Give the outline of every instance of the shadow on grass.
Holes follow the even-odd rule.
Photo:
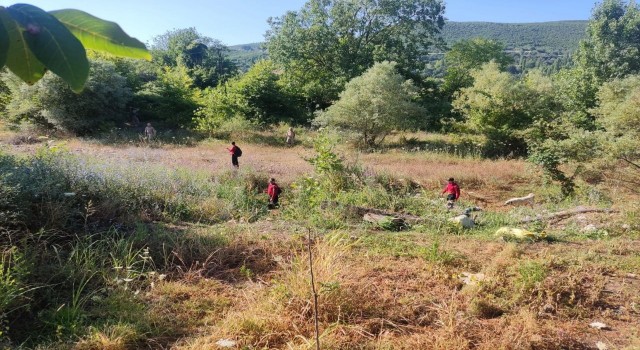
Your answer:
[[[402,137],[398,140],[386,144],[381,148],[384,150],[403,150],[411,152],[422,152],[439,153],[455,155],[461,157],[474,157],[478,158],[483,156],[483,145],[475,143],[470,140],[464,140],[460,142],[454,142],[446,140],[422,140],[415,137],[408,138]]]

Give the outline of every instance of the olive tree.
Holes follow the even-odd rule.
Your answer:
[[[318,125],[335,127],[354,132],[359,135],[360,144],[372,148],[382,142],[387,135],[395,130],[410,128],[414,119],[424,114],[425,110],[413,101],[419,92],[410,80],[405,80],[403,76],[396,71],[396,63],[385,61],[374,65],[363,74],[353,79],[347,83],[345,89],[340,95],[338,101],[323,112],[319,114],[315,121]]]

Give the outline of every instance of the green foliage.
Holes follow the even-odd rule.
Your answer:
[[[571,52],[578,48],[578,43],[584,36],[587,21],[561,21],[537,23],[502,23],[480,22],[463,22],[447,21],[442,32],[443,39],[448,43],[455,43],[462,40],[469,40],[480,37],[490,39],[504,44],[508,50],[519,49],[528,51],[543,50],[549,53]]]
[[[194,89],[192,77],[190,77],[186,68],[182,66],[175,67],[163,67],[158,73],[158,79],[144,83],[136,93],[134,97],[135,105],[141,108],[141,113],[148,116],[150,118],[162,120],[169,126],[175,127],[180,126],[192,126],[194,113],[199,106],[198,102],[200,98],[200,90]]]
[[[505,49],[502,43],[496,41],[480,38],[456,42],[446,54],[444,59],[447,69],[442,88],[447,94],[452,94],[461,88],[473,85],[473,79],[470,74],[471,70],[480,68],[484,64],[492,61],[496,62],[500,70],[504,71],[509,65],[513,63],[513,58],[504,52]]]
[[[630,74],[640,73],[640,43],[638,39],[640,32],[640,9],[635,1],[626,2],[622,0],[605,0],[594,9],[587,28],[587,37],[580,43],[580,47],[576,54],[576,63],[588,74],[592,74],[600,84],[613,78],[621,78]]]
[[[473,86],[461,89],[459,94],[453,102],[453,107],[465,117],[465,126],[470,130],[485,135],[487,139],[484,155],[491,156],[499,156],[511,153],[522,154],[526,152],[524,141],[517,131],[527,128],[534,119],[526,107],[530,96],[529,91],[523,83],[509,73],[500,71],[499,64],[492,62],[484,65],[482,69],[473,71],[472,76],[474,82]]]
[[[441,2],[433,0],[402,0],[387,2],[368,0],[357,2],[345,0],[309,0],[299,12],[289,12],[282,17],[272,18],[269,21],[271,28],[267,35],[267,48],[270,58],[284,67],[285,71],[292,71],[297,78],[290,81],[297,83],[297,89],[305,92],[305,97],[313,109],[326,107],[336,96],[343,84],[351,79],[360,75],[377,61],[389,60],[398,62],[407,71],[422,67],[419,58],[426,55],[430,47],[441,44],[438,35],[444,23],[443,13],[444,7]]]
[[[219,85],[235,73],[237,67],[225,55],[229,49],[218,40],[203,36],[193,28],[175,29],[154,38],[152,54],[155,62],[161,66],[172,67],[185,67],[188,76],[192,79],[194,86],[202,89]]]
[[[412,122],[424,113],[423,109],[413,101],[417,94],[417,90],[413,85],[411,81],[407,81],[395,70],[396,64],[388,62],[376,63],[376,64],[362,75],[351,80],[341,94],[339,100],[316,118],[316,123],[325,126],[335,127],[355,132],[359,135],[359,141],[362,146],[369,147],[374,147],[382,141],[391,131],[405,129],[412,126]]]
[[[75,92],[81,92],[89,74],[89,64],[83,44],[91,48],[129,57],[148,57],[144,45],[135,39],[128,37],[116,24],[99,19],[81,11],[73,10],[63,10],[52,13],[48,13],[37,7],[27,4],[16,4],[5,8],[0,6],[0,20],[1,36],[5,43],[0,46],[0,62],[2,67],[6,64],[8,68],[26,82],[32,84],[44,76],[45,69],[50,70],[66,81]],[[53,15],[60,16],[61,22]]]
[[[0,251],[0,323],[4,324],[11,313],[22,307],[28,305],[28,301],[25,297],[29,291],[26,283],[28,279],[30,271],[28,263],[24,258],[24,254],[19,251],[17,247],[14,246],[10,247],[2,247],[2,251]],[[7,335],[0,329],[0,339]]]
[[[94,134],[109,127],[119,124],[126,119],[126,106],[132,98],[132,94],[123,77],[117,73],[113,64],[103,60],[96,60],[91,62],[91,75],[82,93],[74,93],[60,77],[49,74],[36,84],[32,86],[27,86],[6,75],[4,80],[10,89],[12,98],[7,107],[7,115],[12,121],[27,120],[45,126],[52,126],[82,135]]]
[[[529,291],[534,288],[537,284],[541,283],[547,275],[547,267],[540,263],[535,261],[522,261],[517,267],[517,272],[516,283],[521,290],[525,291]]]
[[[604,84],[597,94],[599,102],[598,106],[594,111],[598,125],[604,129],[605,154],[611,159],[621,159],[639,169],[636,163],[640,158],[640,75],[633,75],[621,80],[617,80]]]
[[[436,240],[428,247],[424,247],[420,250],[424,259],[430,262],[435,263],[446,265],[450,264],[456,260],[456,256],[451,252],[441,248],[440,242]]]
[[[202,100],[204,107],[199,109],[197,113],[197,121],[198,129],[209,132],[213,132],[224,122],[238,116],[257,124],[275,124],[279,122],[293,122],[298,120],[301,112],[297,110],[295,104],[296,98],[288,93],[281,84],[279,76],[276,72],[277,68],[271,61],[265,60],[257,63],[241,76],[232,79],[214,89],[207,90]]]
[[[151,56],[143,43],[136,39],[128,36],[117,23],[102,20],[85,12],[73,9],[67,9],[48,12],[62,23],[84,44],[85,48],[99,51],[108,52],[116,56],[150,60]]]

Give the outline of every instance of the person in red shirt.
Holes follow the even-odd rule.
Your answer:
[[[269,208],[274,208],[278,207],[279,197],[279,196],[282,191],[276,182],[275,178],[271,178],[268,186],[267,191],[266,191],[269,197]]]
[[[239,157],[239,149],[234,142],[231,143],[232,147],[231,148],[227,148],[227,149],[231,155],[232,162],[232,166],[236,168],[239,168],[238,155]]]
[[[458,185],[455,181],[454,178],[449,178],[448,183],[444,190],[442,191],[441,195],[446,193],[447,195],[447,207],[448,209],[452,209],[454,205],[455,201],[459,200],[460,194],[460,189]]]

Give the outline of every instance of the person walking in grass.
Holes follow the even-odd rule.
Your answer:
[[[269,179],[269,183],[268,187],[266,191],[269,197],[269,201],[268,205],[269,209],[273,209],[278,207],[279,205],[279,196],[282,191],[281,189],[276,182],[277,181],[273,178]]]
[[[292,146],[295,142],[295,133],[292,127],[291,126],[288,130],[286,137],[286,141],[287,145]]]
[[[447,194],[447,207],[448,209],[452,209],[454,205],[455,202],[459,199],[460,195],[460,188],[453,178],[449,178],[448,181],[447,185],[442,192],[441,195],[446,194]]]
[[[150,124],[152,123],[147,123],[147,125],[144,130],[144,136],[145,140],[150,142],[151,141],[156,138],[156,132],[155,128]]]
[[[235,142],[231,142],[232,147],[227,149],[231,155],[232,165],[235,169],[239,168],[239,164],[238,159],[242,154],[242,153],[241,149],[237,146]]]

